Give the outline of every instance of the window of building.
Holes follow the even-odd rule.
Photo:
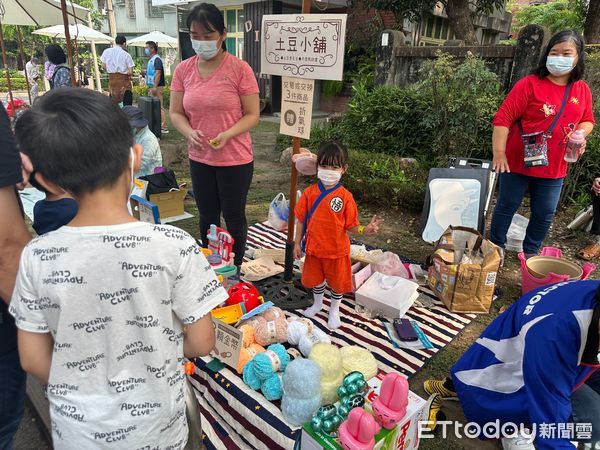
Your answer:
[[[135,19],[136,17],[136,13],[135,0],[126,0],[125,6],[126,10],[127,17],[130,19]]]
[[[244,59],[244,24],[245,20],[243,7],[239,6],[234,7],[229,7],[222,9],[225,20],[225,24],[227,29],[227,33],[226,44],[228,52],[241,59]]]
[[[422,21],[421,28],[420,45],[423,46],[442,45],[444,42],[453,38],[453,34],[447,18],[436,16],[429,16]]]
[[[163,13],[161,7],[156,7],[152,5],[152,0],[145,0],[146,17],[151,18],[161,18],[163,17]]]

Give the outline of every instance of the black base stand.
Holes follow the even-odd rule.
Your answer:
[[[286,261],[284,274],[268,278],[260,282],[255,283],[266,301],[272,301],[274,305],[284,310],[297,309],[303,309],[311,306],[313,302],[311,292],[302,286],[300,279],[293,274],[293,253],[294,243],[286,243]]]

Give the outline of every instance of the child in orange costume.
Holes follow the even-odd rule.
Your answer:
[[[360,234],[373,234],[378,232],[380,221],[375,216],[367,226],[361,226],[358,220],[358,213],[356,204],[351,193],[339,184],[342,175],[346,172],[348,165],[348,152],[342,145],[334,141],[328,141],[320,146],[317,157],[319,182],[305,189],[295,209],[295,214],[299,224],[296,231],[294,257],[300,259],[303,249],[306,253],[302,279],[304,287],[313,288],[314,304],[302,313],[308,317],[313,317],[322,309],[325,286],[329,286],[332,295],[328,323],[329,328],[336,329],[341,325],[339,309],[343,294],[352,291],[349,231]],[[305,249],[301,248],[304,237]]]

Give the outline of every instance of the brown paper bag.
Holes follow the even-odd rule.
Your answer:
[[[496,279],[501,259],[499,248],[486,239],[477,231],[471,228],[450,226],[441,237],[434,252],[428,260],[428,285],[435,294],[447,307],[451,312],[464,313],[488,313],[493,297]]]

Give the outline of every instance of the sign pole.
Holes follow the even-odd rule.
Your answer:
[[[294,163],[292,164],[289,199],[289,207],[288,228],[285,260],[284,281],[287,283],[293,283],[293,254],[295,243],[295,217],[294,210],[296,205],[298,173]],[[311,7],[311,0],[302,0],[302,14],[309,14]],[[293,155],[300,153],[300,137],[293,137]]]

